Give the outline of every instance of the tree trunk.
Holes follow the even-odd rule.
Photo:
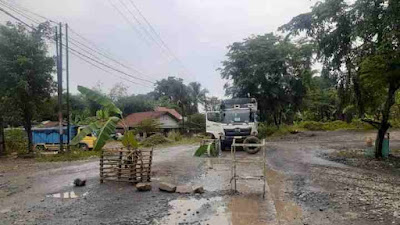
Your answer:
[[[353,82],[353,86],[355,95],[356,101],[358,108],[358,113],[360,118],[364,118],[365,111],[364,104],[362,100],[362,96],[360,84],[357,75],[356,75],[352,77]]]
[[[32,117],[28,110],[26,110],[23,116],[24,116],[24,127],[27,134],[28,140],[28,144],[27,148],[28,154],[29,154],[33,153],[33,149],[32,132]]]
[[[0,115],[0,156],[3,155],[5,155],[6,148],[5,145],[4,130],[3,119]]]
[[[380,158],[383,157],[383,151],[382,153],[383,147],[383,143],[385,135],[390,126],[388,121],[389,121],[391,107],[395,104],[395,95],[398,88],[393,84],[389,84],[388,96],[387,97],[382,114],[382,119],[379,128],[377,136],[377,140],[375,155],[376,158]]]

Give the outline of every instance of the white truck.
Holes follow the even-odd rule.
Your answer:
[[[257,137],[258,133],[257,128],[257,101],[253,98],[239,98],[235,99],[222,100],[219,111],[210,111],[206,112],[206,133],[211,136],[212,139],[218,139],[220,142],[221,149],[224,150],[231,145],[234,138],[238,142],[252,144],[261,143]],[[244,150],[251,154],[257,153],[260,149],[259,147],[244,147]]]

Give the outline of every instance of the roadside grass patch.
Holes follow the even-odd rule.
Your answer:
[[[194,156],[199,157],[203,155],[206,155],[207,154],[208,144],[204,145],[203,145],[198,148],[195,153]],[[210,153],[211,155],[209,156],[213,157],[217,157],[218,156],[218,152],[215,147],[215,144],[211,144],[210,149]]]
[[[371,169],[387,172],[389,171],[393,171],[398,173],[400,169],[400,150],[392,150],[388,158],[377,159],[374,157],[369,156],[365,154],[365,150],[359,149],[353,149],[351,150],[337,150],[331,153],[327,154],[323,154],[322,157],[328,160],[344,164],[351,166],[358,167],[370,170]]]
[[[84,151],[76,149],[72,149],[71,152],[68,152],[56,154],[39,154],[35,159],[39,162],[55,162],[70,161],[83,160],[95,157],[99,157],[100,155],[100,151]]]
[[[17,155],[23,155],[27,153],[27,145],[28,141],[27,136],[25,131],[21,129],[9,129],[5,130],[4,135],[6,146],[6,154],[17,153]]]
[[[163,134],[155,134],[151,136],[146,138],[146,139],[141,142],[141,145],[145,147],[152,147],[158,145],[165,144],[171,142],[170,140],[166,138]]]
[[[147,138],[140,143],[142,147],[166,147],[180,145],[191,144],[198,143],[204,138],[201,136],[195,136],[191,137],[182,135],[176,132],[176,134],[174,133],[170,135],[169,134],[167,139],[163,134],[155,134]]]
[[[344,121],[338,120],[336,121],[327,122],[307,121],[303,121],[296,123],[292,125],[286,125],[284,124],[278,127],[274,125],[269,125],[265,123],[260,123],[258,129],[259,134],[259,138],[282,136],[290,134],[293,134],[304,131],[326,131],[349,130],[369,130],[374,129],[372,126],[359,120],[353,120],[350,124]]]

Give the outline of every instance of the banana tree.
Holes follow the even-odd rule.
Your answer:
[[[81,131],[77,136],[75,136],[71,142],[72,145],[76,145],[86,136],[94,132],[98,134],[96,142],[94,146],[94,150],[100,150],[103,148],[107,141],[111,139],[111,135],[114,133],[117,126],[119,122],[122,122],[125,132],[122,144],[126,147],[138,148],[138,144],[134,136],[133,132],[128,130],[128,127],[124,124],[123,119],[122,111],[108,98],[100,93],[90,89],[82,86],[78,86],[78,90],[88,99],[96,102],[102,106],[102,110],[98,114],[98,121],[91,123],[83,129]],[[101,122],[105,118],[109,118],[103,125]]]

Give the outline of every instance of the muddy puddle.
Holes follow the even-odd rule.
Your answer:
[[[78,193],[74,191],[69,191],[67,192],[62,192],[50,194],[46,195],[46,197],[50,198],[67,199],[75,199],[77,198],[86,196],[88,193],[89,192],[79,193]]]
[[[212,198],[204,198],[200,199],[190,198],[185,198],[174,200],[169,203],[170,209],[167,217],[163,218],[160,222],[163,224],[173,225],[178,224],[216,224],[220,225],[231,224],[230,214],[228,211],[228,203],[221,197],[214,197]]]

